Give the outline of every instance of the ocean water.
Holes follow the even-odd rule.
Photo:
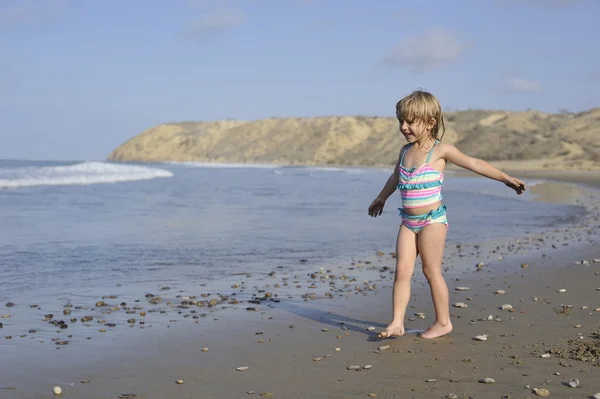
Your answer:
[[[152,292],[165,285],[175,285],[181,288],[225,284],[236,275],[268,273],[276,269],[300,272],[336,263],[349,263],[378,251],[393,252],[399,222],[398,211],[400,198],[397,193],[390,198],[381,217],[369,218],[366,210],[389,176],[391,170],[375,169],[193,164],[189,163],[136,164],[99,162],[41,162],[0,160],[0,302],[31,303],[63,302],[111,293]],[[476,243],[538,232],[578,220],[585,210],[578,206],[534,202],[526,195],[518,197],[502,184],[482,178],[465,178],[447,174],[443,193],[450,223],[448,241]]]

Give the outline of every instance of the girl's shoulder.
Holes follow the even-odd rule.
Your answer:
[[[438,150],[440,154],[443,154],[447,152],[448,151],[450,151],[455,148],[455,146],[451,144],[440,142],[442,141],[438,141],[436,145],[436,149]]]

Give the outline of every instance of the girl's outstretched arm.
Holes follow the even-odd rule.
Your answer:
[[[521,194],[525,191],[526,187],[525,183],[520,180],[508,175],[487,162],[483,160],[471,157],[463,153],[454,146],[449,144],[444,144],[442,157],[448,161],[456,165],[488,178],[502,182],[509,187],[515,190],[517,194]]]

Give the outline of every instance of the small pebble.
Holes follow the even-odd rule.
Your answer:
[[[183,384],[184,382],[184,381],[180,379],[175,381],[177,382],[175,383],[179,384]]]
[[[496,381],[492,378],[486,377],[487,378],[479,379],[478,382],[488,384],[494,384],[495,382]]]
[[[62,392],[62,388],[60,386],[57,386],[53,387],[53,393],[56,395],[60,395]]]
[[[356,365],[352,365],[347,367],[347,370],[360,370],[361,368],[361,366]]]
[[[594,399],[600,399],[600,392],[595,394],[593,396]]]
[[[567,290],[563,288],[564,289],[559,289],[558,292],[561,293],[565,293]]]
[[[578,379],[574,378],[569,381],[568,384],[571,388],[577,388],[579,386],[579,382],[580,383]]]
[[[501,307],[502,310],[509,310],[513,309],[512,305],[508,304],[503,304]]]
[[[503,295],[506,294],[506,291],[500,289],[496,291],[495,290],[495,294],[499,295]]]
[[[367,330],[372,331],[376,330],[375,329],[375,327],[371,326],[370,325],[367,329]]]
[[[206,352],[209,351],[209,348],[205,347],[201,349],[202,352]]]
[[[458,399],[458,396],[454,394],[450,393],[452,394],[445,395],[447,396],[444,398],[449,399]]]
[[[370,365],[366,365],[362,368],[365,369],[370,369],[374,366]]]
[[[537,396],[544,396],[542,397],[550,396],[550,392],[548,389],[542,388],[534,388],[533,391]]]
[[[552,356],[548,353],[544,353],[546,354],[542,354],[541,357],[544,358],[549,358]]]
[[[458,291],[467,291],[471,289],[468,287],[456,287],[455,289]]]
[[[475,340],[480,341],[487,341],[488,337],[488,335],[478,335],[474,337]]]
[[[379,347],[378,350],[382,351],[385,350],[390,349],[390,345],[383,345]]]
[[[434,378],[430,379],[428,379],[425,381],[430,383],[431,382],[435,382],[438,380],[436,379],[432,379]]]
[[[241,367],[237,367],[236,370],[239,371],[245,371],[249,369],[249,367],[247,366],[239,366]]]
[[[453,306],[457,308],[466,308],[469,306],[466,303],[462,302],[455,302]]]

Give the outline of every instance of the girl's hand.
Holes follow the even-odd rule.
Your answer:
[[[525,183],[513,177],[508,176],[504,183],[505,183],[505,185],[515,190],[518,195],[522,194],[526,189],[526,187]]]
[[[383,209],[386,201],[378,197],[372,202],[372,203],[369,207],[368,212],[369,216],[376,217],[382,214]]]

